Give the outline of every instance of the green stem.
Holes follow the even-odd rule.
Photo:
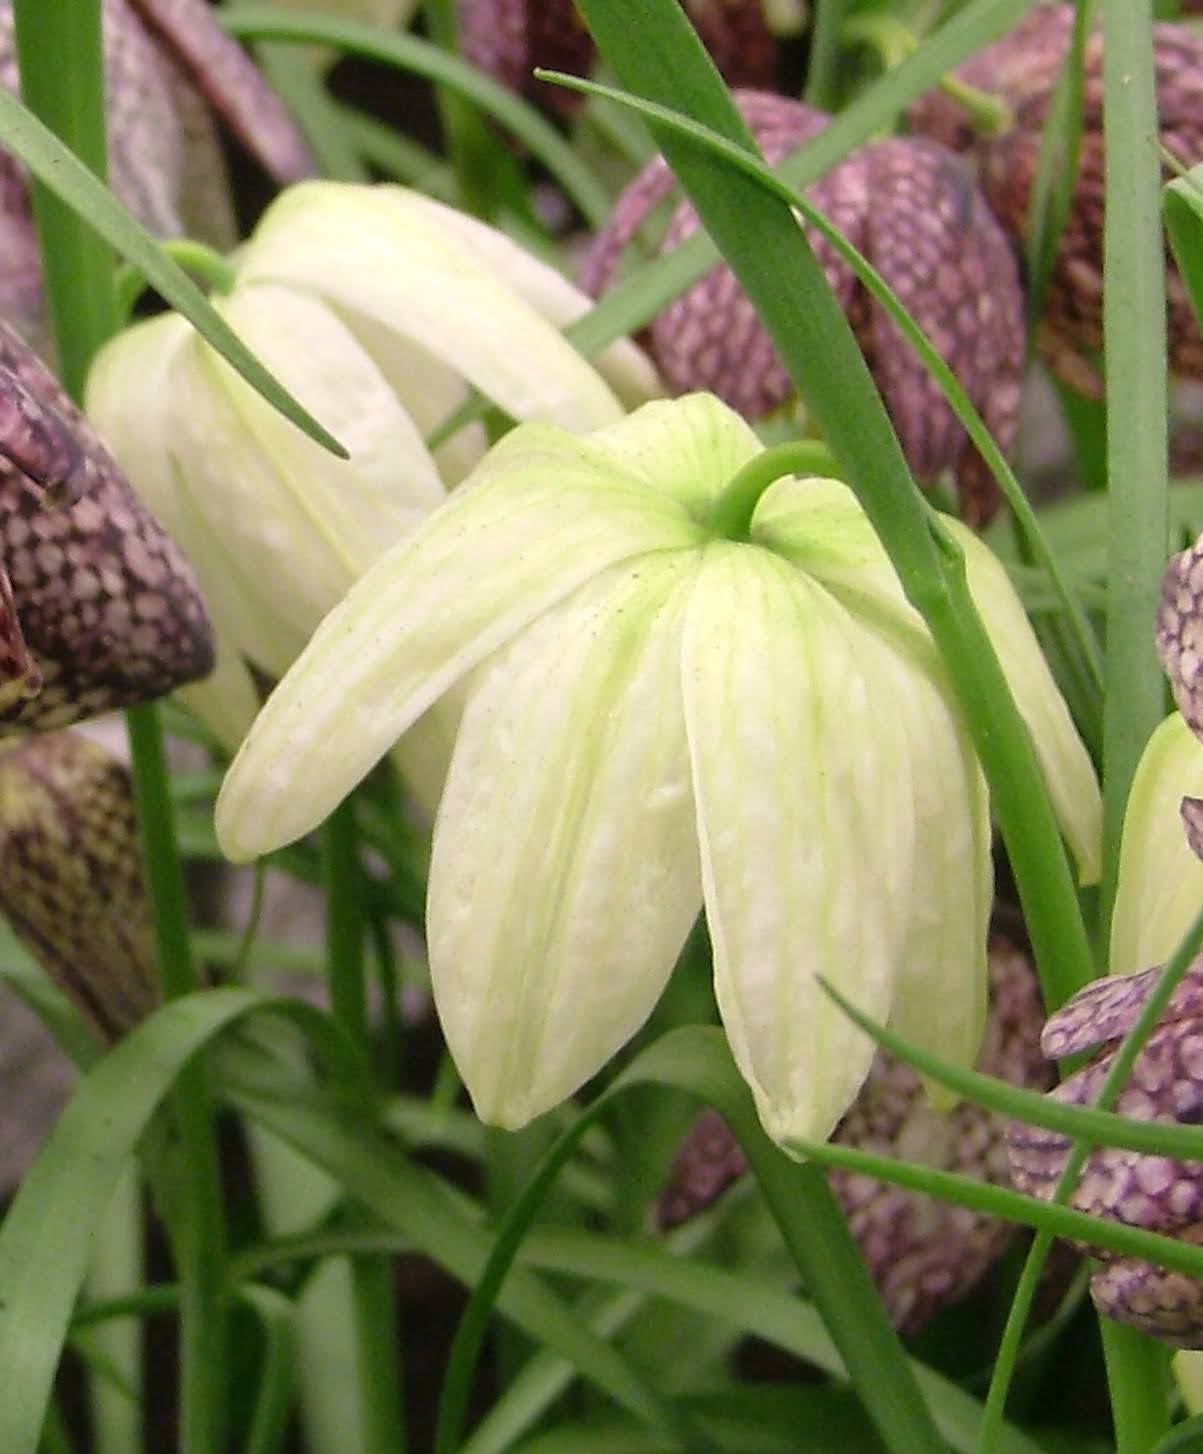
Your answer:
[[[859,42],[871,46],[877,53],[885,70],[893,70],[909,57],[919,43],[913,31],[895,15],[875,13],[853,15],[842,27],[841,36],[845,42]],[[967,114],[975,130],[984,136],[1003,134],[1014,126],[1014,117],[1009,106],[999,97],[969,85],[951,72],[940,79],[938,87],[956,101]]]
[[[710,514],[708,526],[716,536],[739,541],[748,539],[753,514],[762,495],[773,482],[786,475],[831,477],[837,470],[836,461],[824,444],[808,440],[787,442],[764,450],[741,468],[722,491]]]
[[[822,110],[834,110],[837,97],[838,66],[840,50],[839,44],[851,6],[851,0],[816,0],[814,20],[810,35],[810,46],[807,76],[804,98],[807,103]]]
[[[237,281],[237,268],[231,260],[207,244],[192,238],[174,238],[160,241],[159,248],[214,293],[227,294],[233,291]],[[148,285],[146,277],[140,269],[128,264],[119,269],[115,284],[117,317],[123,322],[128,320],[139,297]]]
[[[226,1251],[221,1172],[213,1124],[214,1113],[207,1066],[198,1060],[180,1072],[172,1099],[172,1112],[179,1140],[180,1166],[179,1197],[169,1199],[172,1241],[180,1282],[181,1352],[181,1450],[188,1454],[217,1454],[222,1447],[226,1413],[228,1331],[224,1292]],[[155,941],[165,997],[171,1000],[200,988],[191,952],[187,898],[176,838],[161,725],[156,707],[150,704],[127,710],[126,719],[146,878],[153,913]]]
[[[1108,437],[1109,533],[1106,686],[1104,714],[1104,862],[1101,927],[1106,940],[1115,890],[1123,820],[1130,784],[1147,739],[1164,714],[1165,681],[1154,647],[1154,628],[1168,536],[1165,262],[1161,214],[1161,178],[1151,22],[1148,5],[1133,5],[1130,0],[1104,0],[1104,127],[1107,198],[1122,203],[1106,207],[1104,317],[1108,417],[1122,422]]]
[[[96,0],[15,0],[14,11],[23,97],[27,105],[103,180],[108,175],[100,7]],[[93,352],[115,331],[116,317],[112,286],[112,259],[108,249],[66,204],[35,179],[32,190],[34,213],[42,249],[42,264],[48,309],[58,349],[60,374],[67,391],[79,400]]]
[[[220,1175],[205,1068],[198,1063],[181,1074],[172,1100],[183,1170],[179,1205],[172,1204],[174,1248],[182,1284],[181,1447],[190,1454],[217,1454],[222,1440],[225,1389],[224,1238]],[[107,145],[100,7],[98,0],[17,0],[14,13],[24,100],[103,181],[106,174]],[[117,326],[112,260],[108,248],[74,212],[35,184],[34,206],[42,247],[44,271],[65,386],[80,399],[91,357]],[[164,992],[168,999],[198,988],[190,953],[187,909],[158,720],[153,707],[141,707],[127,714],[144,861]]]
[[[1114,1420],[1117,1454],[1149,1454],[1168,1433],[1170,1426],[1169,1348],[1132,1329],[1102,1317],[1100,1325]]]
[[[387,1255],[367,1254],[350,1259],[351,1297],[356,1343],[356,1359],[364,1441],[363,1454],[401,1454],[405,1447],[405,1427],[400,1381],[400,1352],[396,1301],[391,1260]],[[350,796],[328,818],[323,845],[324,874],[327,892],[327,949],[332,1015],[367,1056],[368,1034],[364,940],[363,883],[359,864],[355,796]]]

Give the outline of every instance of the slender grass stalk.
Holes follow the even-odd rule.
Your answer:
[[[1108,444],[1109,544],[1106,688],[1104,715],[1104,866],[1101,928],[1106,939],[1118,868],[1119,841],[1130,783],[1147,738],[1164,714],[1164,679],[1154,648],[1153,630],[1168,536],[1165,260],[1161,218],[1161,179],[1150,7],[1126,0],[1103,0],[1106,184],[1104,327],[1108,417],[1123,426],[1110,429]]]
[[[364,1437],[363,1454],[403,1454],[406,1442],[399,1369],[401,1354],[397,1331],[397,1310],[391,1260],[387,1255],[369,1254],[350,1259],[352,1305],[356,1345],[356,1361]],[[336,809],[326,824],[324,844],[329,982],[333,1016],[366,1057],[368,1040],[366,980],[364,958],[364,916],[362,876],[359,863],[355,796],[351,796]]]
[[[181,1448],[188,1454],[217,1454],[222,1442],[226,1393],[224,1281],[225,1243],[220,1177],[205,1068],[197,1063],[180,1074],[172,1104],[179,1136],[182,1171],[179,1204],[171,1208],[174,1247],[181,1279]],[[103,181],[108,169],[100,4],[95,0],[17,0],[15,11],[17,42],[25,101]],[[71,393],[80,398],[90,357],[117,325],[112,259],[106,245],[66,206],[35,185],[35,204],[50,311],[58,341],[63,379]],[[135,791],[164,995],[172,999],[199,987],[190,953],[187,904],[178,852],[160,726],[153,705],[127,712]]]
[[[844,23],[852,8],[851,0],[816,0],[810,38],[810,51],[804,98],[809,104],[823,110],[833,110],[837,97],[837,72],[840,50],[839,42]]]

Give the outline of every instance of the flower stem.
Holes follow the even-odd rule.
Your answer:
[[[351,1302],[355,1332],[358,1381],[364,1437],[363,1454],[401,1454],[405,1447],[405,1427],[400,1381],[400,1353],[397,1311],[391,1260],[387,1254],[364,1254],[350,1258]],[[355,795],[350,796],[332,814],[326,824],[322,858],[327,895],[327,952],[332,1015],[367,1056],[368,1026],[364,950],[363,887],[359,862]]]
[[[860,42],[872,46],[887,71],[895,69],[914,51],[919,42],[913,31],[897,17],[882,13],[853,15],[842,27],[841,38],[847,42]],[[965,83],[954,74],[950,73],[941,78],[938,86],[965,110],[975,130],[986,136],[1002,134],[1015,125],[1011,108],[999,97]]]
[[[816,441],[805,440],[788,442],[768,448],[754,457],[733,476],[715,503],[707,523],[716,536],[737,541],[748,540],[752,518],[759,500],[771,484],[786,475],[839,477],[836,462],[826,446]]]
[[[204,1065],[193,1065],[180,1074],[172,1101],[183,1169],[178,1197],[165,1197],[181,1282],[181,1448],[189,1454],[217,1454],[222,1444],[226,1381],[224,1288],[225,1243],[220,1174]],[[16,39],[25,103],[103,179],[108,165],[100,0],[15,0]],[[107,247],[74,211],[35,184],[34,199],[50,313],[57,339],[63,383],[80,399],[91,357],[117,326],[112,259]],[[149,705],[127,713],[135,790],[156,944],[165,995],[170,999],[198,988],[191,957],[187,909],[158,718]]]
[[[164,239],[160,244],[161,249],[214,293],[225,294],[232,292],[237,279],[237,269],[232,261],[210,246],[196,239],[188,238]],[[117,317],[123,322],[128,319],[140,295],[148,284],[140,269],[126,264],[118,272],[115,285]]]

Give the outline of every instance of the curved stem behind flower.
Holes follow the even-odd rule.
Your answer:
[[[786,475],[838,478],[838,468],[834,458],[825,445],[817,441],[803,440],[785,443],[764,450],[742,467],[729,482],[715,503],[706,523],[716,536],[736,541],[746,540],[757,503],[770,485]]]

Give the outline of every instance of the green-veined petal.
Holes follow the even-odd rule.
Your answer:
[[[1125,817],[1110,941],[1110,973],[1131,974],[1168,959],[1203,904],[1203,864],[1190,848],[1179,813],[1182,796],[1203,797],[1203,745],[1176,711],[1164,720],[1148,741],[1131,786]]]
[[[1094,882],[1100,870],[1102,806],[1097,781],[1089,755],[1074,726],[1020,602],[1001,563],[975,534],[950,516],[941,519],[964,550],[969,587],[998,654],[1004,672],[1032,738],[1062,830],[1075,855],[1082,882]],[[851,491],[839,481],[786,479],[766,491],[754,518],[754,538],[786,557],[824,584],[859,616],[869,618],[910,645],[921,659],[934,651],[923,620],[905,598],[897,576]]]
[[[826,1138],[855,1095],[873,1058],[874,1046],[842,1013],[816,983],[822,974],[875,1019],[889,1018],[904,918],[898,907],[911,888],[909,786],[900,787],[896,752],[890,745],[889,703],[874,675],[876,645],[820,587],[753,545],[710,545],[690,602],[683,642],[684,703],[697,802],[704,891],[714,953],[717,998],[734,1055],[755,1096],[761,1119],[774,1139]]]
[[[292,840],[316,825],[443,692],[540,614],[610,565],[650,552],[697,545],[699,530],[673,502],[602,467],[588,441],[548,426],[531,425],[514,430],[451,499],[376,564],[327,617],[302,655],[271,696],[228,775],[218,803],[217,826],[224,850],[234,859],[248,859]]]
[[[275,280],[317,294],[338,308],[353,329],[358,316],[372,318],[452,365],[472,384],[517,419],[547,419],[582,432],[622,418],[623,408],[600,374],[538,312],[447,231],[416,208],[401,206],[388,187],[371,188],[330,182],[308,182],[293,187],[279,197],[264,216],[239,260],[239,280]]]
[[[564,276],[499,231],[467,213],[447,206],[417,191],[389,187],[408,206],[431,217],[436,224],[447,229],[558,329],[564,329],[595,307],[595,300],[573,285]],[[591,362],[628,409],[659,397],[664,392],[654,366],[642,349],[628,339],[619,339],[594,355]]]
[[[993,895],[989,798],[985,781],[966,729],[951,704],[945,683],[883,641],[878,673],[890,703],[890,733],[909,753],[914,822],[912,887],[904,945],[900,953],[891,1025],[905,1037],[959,1064],[972,1065],[979,1051],[987,1004],[987,930]],[[929,1091],[937,1102],[949,1105],[957,1098],[930,1084]]]
[[[427,920],[432,982],[447,1042],[482,1119],[515,1129],[568,1096],[601,1067],[643,1023],[662,990],[702,900],[693,803],[681,703],[680,639],[684,605],[697,568],[696,558],[675,553],[612,568],[543,616],[485,668],[465,713],[435,831]]]
[[[693,393],[674,400],[649,403],[620,422],[594,432],[589,438],[613,459],[617,467],[680,502],[696,520],[705,521],[716,498],[742,466],[764,449],[754,431],[738,414],[711,394]]]

